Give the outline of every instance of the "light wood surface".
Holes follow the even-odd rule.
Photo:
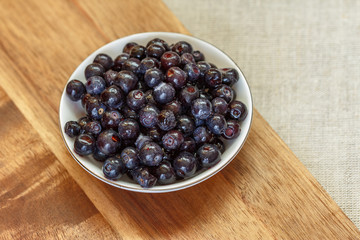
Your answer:
[[[0,1],[0,187],[0,239],[139,239],[341,239],[360,239],[359,231],[276,134],[256,110],[249,138],[238,156],[220,173],[203,183],[185,190],[163,194],[140,194],[117,189],[99,181],[88,174],[75,162],[67,151],[60,135],[58,123],[58,108],[61,94],[68,78],[77,65],[93,51],[110,41],[133,33],[149,31],[169,31],[189,34],[186,30],[161,1],[74,1],[47,1],[43,0],[17,1]]]

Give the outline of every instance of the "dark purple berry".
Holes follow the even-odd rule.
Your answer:
[[[197,62],[197,67],[199,68],[200,72],[200,77],[203,77],[207,71],[211,68],[211,66],[208,62],[204,61],[201,61]]]
[[[196,143],[194,139],[190,137],[186,137],[184,140],[183,144],[180,146],[179,150],[182,151],[186,151],[192,153],[194,153],[196,150]]]
[[[122,70],[126,70],[131,72],[135,74],[139,73],[138,72],[139,67],[141,62],[140,61],[139,59],[135,58],[130,58],[124,62],[122,66]]]
[[[121,144],[121,141],[119,136],[118,133],[111,129],[107,129],[99,134],[98,139],[97,137],[96,145],[99,150],[105,154],[109,155],[114,154],[116,153],[119,148]]]
[[[188,81],[192,82],[193,83],[197,82],[201,74],[199,67],[195,64],[193,63],[189,63],[184,66],[184,69],[183,69],[187,76]]]
[[[223,142],[223,141],[218,138],[213,138],[215,139],[210,142],[210,143],[214,145],[219,149],[221,153],[224,153],[225,151],[225,146]]]
[[[147,85],[148,86],[152,88],[156,86],[163,81],[164,81],[165,78],[164,75],[160,69],[156,68],[151,68],[146,71],[144,76],[144,80]]]
[[[98,135],[101,133],[102,129],[100,122],[96,120],[91,120],[93,121],[90,121],[85,125],[83,129],[84,129],[85,133],[87,133],[91,134],[96,137]]]
[[[134,110],[138,110],[145,106],[146,102],[146,99],[144,93],[140,90],[131,90],[127,96],[126,100],[127,104],[130,108]]]
[[[111,85],[102,92],[100,96],[101,101],[108,107],[113,109],[120,108],[123,104],[124,100],[124,96],[122,91],[119,87],[115,85]]]
[[[192,115],[196,118],[203,119],[207,119],[212,113],[212,106],[210,101],[204,98],[197,98],[192,102],[191,111]]]
[[[184,54],[185,53],[192,53],[193,50],[191,44],[185,41],[180,41],[176,43],[175,43],[171,50],[175,52],[180,56]]]
[[[146,166],[157,166],[162,160],[163,156],[163,152],[160,146],[154,142],[145,142],[139,151],[139,158],[141,163]]]
[[[130,42],[126,44],[123,49],[123,53],[131,54],[130,53],[131,49],[135,46],[138,45],[136,42]]]
[[[194,64],[196,63],[194,58],[192,54],[190,53],[185,53],[181,55],[181,66],[186,66],[184,65],[192,63]]]
[[[170,67],[179,66],[180,66],[181,60],[180,56],[177,53],[170,51],[166,52],[161,56],[161,62],[162,68],[166,70],[170,68]]]
[[[240,134],[241,128],[240,130],[240,126],[238,122],[239,121],[233,120],[228,120],[227,124],[227,128],[225,130],[222,135],[225,139],[233,139],[237,138]]]
[[[203,61],[205,60],[205,57],[203,53],[197,50],[198,51],[193,51],[193,56],[196,62]]]
[[[228,110],[230,118],[240,121],[242,121],[246,118],[247,114],[247,109],[246,105],[243,102],[236,100],[229,104],[229,110]]]
[[[152,57],[158,59],[160,59],[164,52],[166,51],[164,47],[158,44],[152,44],[147,47],[147,55],[148,57]]]
[[[138,69],[137,71],[138,75],[143,76],[145,76],[144,75],[148,69],[155,68],[159,68],[160,66],[160,62],[155,58],[149,57],[145,57],[147,58],[142,59]]]
[[[66,88],[66,92],[69,98],[73,101],[77,101],[81,99],[82,97],[86,92],[86,90],[84,85],[81,81],[77,80],[72,80],[67,84]]]
[[[140,133],[140,128],[138,123],[136,120],[129,118],[130,119],[126,119],[120,122],[118,128],[118,132],[121,139],[126,140],[131,139],[136,140]]]
[[[138,113],[134,110],[130,108],[126,105],[122,107],[121,112],[123,114],[124,118],[127,118],[138,119],[139,117]]]
[[[93,154],[93,158],[97,161],[102,162],[104,162],[109,156],[98,150],[97,146]]]
[[[225,117],[223,115],[216,113],[215,113],[206,120],[206,124],[208,128],[212,133],[216,135],[220,135],[224,132],[227,127],[227,125]]]
[[[92,154],[95,150],[95,141],[94,137],[89,134],[84,133],[79,135],[75,138],[74,145],[74,151],[78,154],[82,156],[84,156]]]
[[[182,104],[183,104],[186,106],[191,106],[192,101],[198,98],[199,98],[200,94],[199,89],[195,86],[189,85],[182,89],[181,89],[180,93],[178,97]]]
[[[115,180],[119,179],[126,170],[125,166],[119,158],[115,156],[112,156],[105,160],[104,164],[102,169],[104,174],[106,178],[113,180]]]
[[[182,133],[180,131],[176,130],[169,130],[162,138],[162,143],[164,148],[168,150],[174,150],[180,148],[180,147],[184,141],[184,137]]]
[[[156,176],[158,180],[157,182],[160,184],[164,185],[174,183],[176,180],[176,175],[174,170],[170,162],[166,161],[162,161],[159,166],[155,169],[155,176]]]
[[[124,62],[128,60],[129,58],[129,54],[127,53],[123,53],[119,55],[114,59],[114,63],[113,70],[118,71],[124,70],[123,69]]]
[[[140,134],[135,142],[135,145],[137,149],[141,149],[147,141],[148,142],[152,142],[152,140],[149,136],[141,134]]]
[[[87,102],[86,101],[85,108],[86,112],[89,117],[96,120],[100,120],[104,114],[106,110],[106,107],[98,98],[94,97],[90,97]]]
[[[157,178],[151,174],[148,168],[144,167],[138,167],[140,168],[136,168],[130,172],[135,182],[136,181],[141,187],[145,188],[149,188],[155,185],[157,181]]]
[[[148,47],[153,44],[161,46],[164,48],[165,48],[166,51],[170,50],[168,43],[162,39],[158,38],[154,38],[156,39],[153,39],[147,43],[146,47]]]
[[[83,117],[78,120],[78,124],[80,125],[81,129],[80,133],[84,133],[86,131],[84,130],[83,130],[86,124],[92,120],[86,116],[84,117]]]
[[[153,94],[155,101],[160,104],[165,104],[173,100],[176,92],[173,86],[169,84],[162,82],[161,83],[157,85],[154,89]]]
[[[211,103],[212,103],[213,110],[216,114],[217,113],[224,115],[226,114],[228,109],[228,105],[226,101],[225,100],[225,99],[218,97],[217,97],[213,99]]]
[[[125,70],[123,70],[119,72],[117,77],[115,81],[114,82],[115,85],[119,86],[122,91],[126,94],[127,94],[132,90],[136,88],[138,82],[138,78],[137,77],[133,72]]]
[[[121,155],[121,160],[126,167],[126,168],[131,169],[133,169],[139,166],[140,162],[138,158],[138,151],[133,147],[126,147],[126,148],[122,150]]]
[[[82,107],[84,108],[86,103],[90,97],[92,97],[89,93],[85,93],[87,94],[84,94],[81,100]]]
[[[209,130],[204,126],[200,126],[195,129],[193,133],[193,137],[196,143],[200,145],[204,143],[209,143],[213,138],[213,136]]]
[[[77,123],[79,122],[73,121],[68,121],[65,125],[64,130],[67,135],[72,138],[79,135],[81,130],[81,126]]]
[[[164,133],[162,130],[157,127],[153,127],[155,128],[152,128],[147,131],[147,135],[152,139],[152,141],[156,142],[160,142]]]
[[[147,128],[152,128],[156,126],[157,122],[157,117],[160,112],[154,105],[147,104],[149,105],[147,105],[139,111],[139,120],[142,126],[146,127]]]
[[[174,100],[164,105],[162,109],[165,110],[169,110],[173,112],[175,114],[173,115],[178,115],[182,113],[182,107],[180,102],[176,100]]]
[[[98,95],[102,93],[106,87],[106,83],[104,79],[100,76],[93,76],[88,78],[86,84],[85,83],[87,93],[91,94],[92,95]]]
[[[185,137],[190,136],[192,135],[195,129],[195,124],[192,118],[187,115],[181,115],[177,120],[178,123],[177,128],[183,133]]]
[[[202,166],[203,167],[208,168],[213,166],[219,162],[220,162],[221,158],[221,153],[220,151],[215,145],[211,144],[205,144],[199,148],[197,152],[197,155]]]
[[[130,54],[130,58],[136,58],[140,60],[141,60],[146,57],[146,48],[144,46],[138,45],[136,45],[132,47],[129,54]]]
[[[170,68],[169,68],[166,74],[166,81],[171,84],[174,88],[179,89],[183,87],[187,82],[187,78],[186,74],[183,70],[178,67],[172,67]]]
[[[160,129],[166,131],[168,131],[176,127],[177,123],[175,116],[173,112],[169,110],[163,110],[158,114],[157,119],[157,124]]]
[[[153,90],[147,90],[144,94],[146,102],[146,104],[151,104],[155,105],[157,104],[153,96]]]
[[[101,54],[98,54],[95,58],[93,62],[96,63],[98,63],[102,65],[105,69],[106,70],[110,69],[110,67],[111,69],[114,63],[113,60],[109,55],[103,53],[99,53]]]
[[[182,178],[187,178],[192,176],[195,174],[197,167],[197,161],[194,155],[186,151],[182,151],[184,152],[180,152],[173,162],[173,166],[177,176],[181,177]]]
[[[233,68],[224,68],[220,70],[223,72],[223,76],[222,83],[227,85],[231,86],[236,83],[239,79],[239,74],[237,70]]]
[[[210,68],[209,70],[205,72],[204,77],[204,79],[206,83],[210,88],[214,88],[219,86],[222,82],[222,76],[221,72],[217,69],[213,68]]]
[[[92,63],[87,66],[84,73],[85,73],[85,78],[87,79],[93,76],[103,76],[106,70],[105,69],[101,64],[97,63]]]
[[[222,84],[215,89],[214,89],[212,93],[213,97],[220,97],[225,99],[225,101],[229,103],[230,102],[234,99],[234,93],[233,89],[229,86],[224,84]]]
[[[118,73],[118,72],[111,69],[109,70],[104,73],[104,77],[103,77],[106,83],[106,86],[110,86],[113,85],[114,82],[117,77]]]

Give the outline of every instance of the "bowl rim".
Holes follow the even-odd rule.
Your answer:
[[[105,44],[98,48],[87,56],[75,69],[70,76],[66,84],[67,84],[71,77],[82,63],[88,59],[89,57],[102,48],[124,38],[140,36],[145,35],[155,35],[157,34],[162,35],[166,34],[177,35],[180,37],[194,38],[212,46],[213,47],[218,50],[233,62],[238,69],[246,84],[249,92],[251,107],[247,106],[248,110],[248,114],[247,117],[250,117],[249,127],[243,140],[235,153],[219,168],[215,171],[209,174],[204,176],[196,181],[180,186],[176,186],[170,187],[174,184],[164,185],[167,189],[145,188],[136,188],[129,186],[125,186],[120,183],[111,180],[104,177],[103,178],[86,167],[75,155],[69,146],[65,138],[60,116],[62,102],[66,85],[61,95],[59,107],[59,125],[61,136],[63,140],[68,151],[78,164],[85,170],[93,176],[101,181],[118,188],[135,192],[146,193],[161,193],[172,192],[192,187],[210,178],[222,170],[238,155],[246,141],[248,137],[251,130],[252,123],[253,117],[253,99],[250,87],[248,82],[244,74],[240,68],[232,58],[222,50],[210,43],[200,38],[193,36],[175,32],[142,32],[124,36],[114,40]]]

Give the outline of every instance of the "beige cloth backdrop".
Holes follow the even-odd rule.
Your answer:
[[[222,0],[216,1],[194,0],[163,0],[193,35],[213,43],[232,57],[243,71],[251,87],[254,100],[254,105],[354,223],[360,228],[360,13],[360,1],[338,1],[334,0],[324,1],[301,0],[295,1],[252,1]]]

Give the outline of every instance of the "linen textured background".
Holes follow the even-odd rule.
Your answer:
[[[319,0],[273,1],[249,1],[227,0],[212,1],[200,0],[163,0],[193,35],[212,43],[232,57],[245,74],[253,94],[254,105],[296,155],[315,177],[359,229],[360,226],[360,14],[360,1]]]

